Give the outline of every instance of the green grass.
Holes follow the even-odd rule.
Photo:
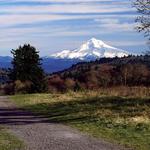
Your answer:
[[[150,150],[150,98],[127,98],[119,97],[103,96],[103,98],[100,94],[88,93],[68,93],[66,94],[46,94],[24,95],[17,95],[12,97],[13,101],[22,107],[36,113],[42,114],[48,117],[50,121],[55,122],[66,124],[77,128],[82,131],[90,134],[96,137],[103,138],[114,143],[117,143],[125,146],[134,148],[138,150]]]
[[[7,130],[2,127],[0,127],[0,150],[20,150],[24,148],[24,146],[23,142],[22,142],[19,140],[14,136],[6,131]]]

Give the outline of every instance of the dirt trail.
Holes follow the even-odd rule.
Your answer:
[[[36,116],[29,112],[27,112],[16,107],[7,97],[1,96],[0,99],[0,125],[3,125],[9,128],[10,131],[24,141],[26,145],[27,145],[26,150],[125,150],[125,149],[110,143],[90,137],[90,136],[83,134],[76,130],[64,125],[52,123],[48,122],[48,119],[43,117]]]

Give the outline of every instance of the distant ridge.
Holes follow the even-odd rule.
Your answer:
[[[10,56],[0,56],[0,68],[10,68],[11,67],[11,63],[12,59]]]

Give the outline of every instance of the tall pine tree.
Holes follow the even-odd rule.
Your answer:
[[[44,72],[41,66],[41,60],[39,56],[39,52],[33,47],[29,45],[25,44],[24,46],[20,46],[18,49],[14,50],[11,51],[11,52],[13,55],[13,59],[12,63],[13,67],[12,72],[12,77],[13,81],[19,80],[19,81],[23,82],[27,82],[27,81],[31,83],[31,87],[28,90],[29,93],[42,92],[44,91],[46,87],[45,78]]]

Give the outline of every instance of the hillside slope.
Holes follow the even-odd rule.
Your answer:
[[[82,62],[72,66],[72,67],[63,71],[52,74],[48,77],[50,89],[59,90],[74,89],[72,90],[85,89],[97,89],[101,87],[120,86],[120,85],[137,86],[142,86],[140,85],[149,86],[150,84],[150,56],[146,55],[144,56],[130,56],[122,58],[104,58],[99,60],[88,62]]]

